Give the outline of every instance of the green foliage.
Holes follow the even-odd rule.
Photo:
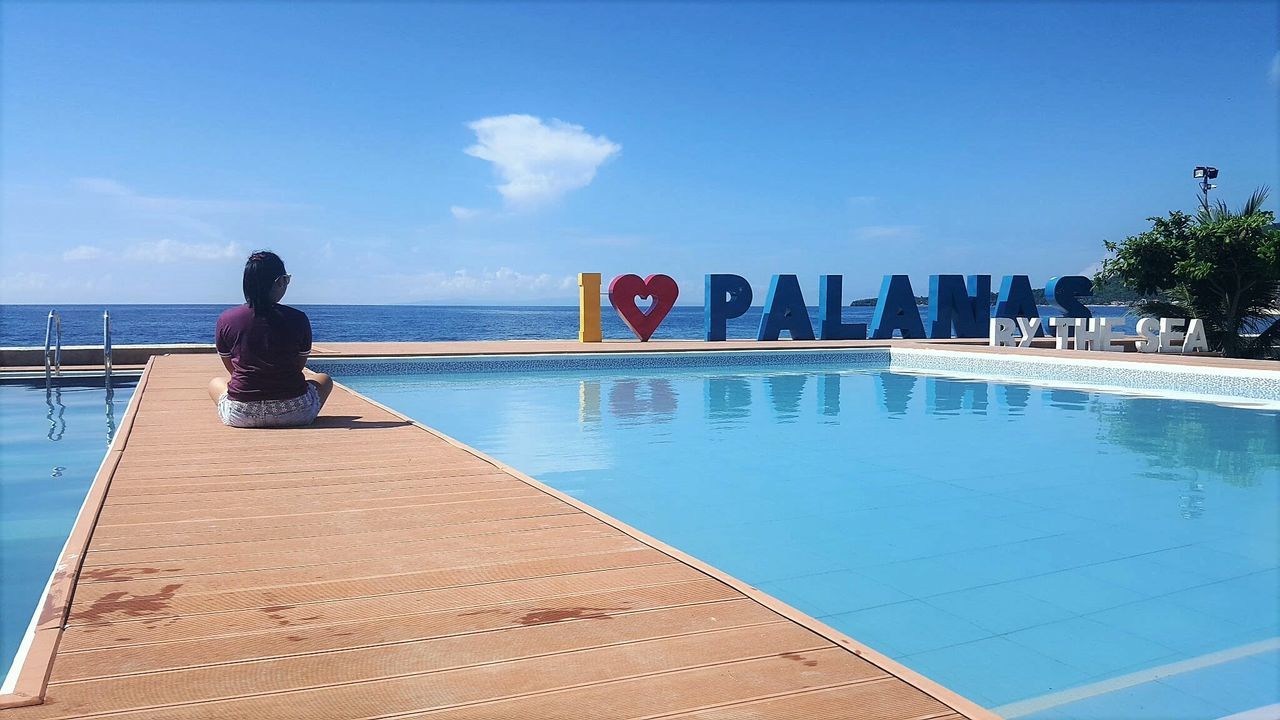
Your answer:
[[[1145,297],[1133,305],[1139,313],[1164,317],[1203,318],[1212,345],[1228,356],[1247,357],[1272,354],[1280,334],[1280,324],[1273,315],[1280,312],[1280,230],[1274,226],[1274,213],[1261,209],[1268,193],[1265,188],[1258,190],[1238,213],[1230,211],[1224,203],[1204,204],[1194,217],[1175,210],[1166,217],[1151,217],[1152,229],[1118,243],[1103,243],[1112,256],[1104,261],[1096,282],[1116,280]],[[1261,329],[1256,338],[1246,336]]]

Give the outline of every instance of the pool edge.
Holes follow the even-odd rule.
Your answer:
[[[0,693],[0,711],[12,708],[43,704],[53,663],[70,608],[86,552],[113,478],[127,443],[156,356],[152,356],[146,363],[110,445],[89,488],[35,612],[6,676],[16,674],[11,692]]]

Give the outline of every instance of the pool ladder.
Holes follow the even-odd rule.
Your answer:
[[[47,378],[50,374],[60,375],[61,357],[61,316],[57,310],[51,310],[47,316],[46,337],[44,351],[44,363]]]
[[[46,335],[44,351],[44,363],[47,379],[53,376],[60,376],[61,366],[61,352],[62,338],[60,313],[56,310],[51,310],[47,316]],[[104,309],[103,316],[103,364],[106,384],[109,389],[112,370],[112,354],[111,323],[109,311]]]

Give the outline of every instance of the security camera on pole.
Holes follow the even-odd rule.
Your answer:
[[[1209,208],[1208,196],[1210,190],[1219,187],[1215,184],[1211,184],[1209,181],[1218,177],[1218,169],[1214,167],[1204,166],[1196,166],[1193,171],[1193,178],[1200,179],[1200,188],[1202,192],[1202,205],[1206,212]]]

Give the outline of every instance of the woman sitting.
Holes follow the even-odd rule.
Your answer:
[[[209,384],[209,394],[216,403],[222,423],[241,428],[303,426],[313,422],[333,388],[332,380],[326,374],[303,371],[312,346],[311,326],[306,314],[294,308],[280,304],[291,279],[281,259],[273,252],[259,251],[249,257],[244,269],[243,288],[246,304],[226,310],[218,319],[215,334],[216,348],[231,378],[215,377]]]

